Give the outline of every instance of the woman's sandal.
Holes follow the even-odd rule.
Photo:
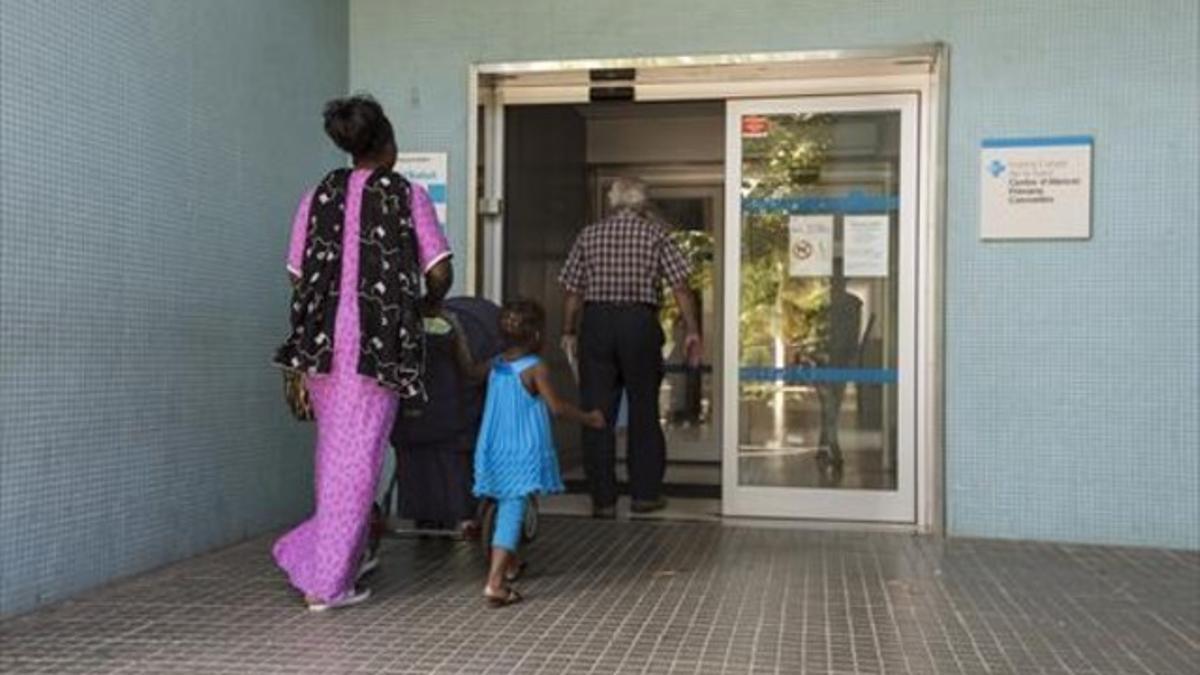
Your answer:
[[[505,574],[505,580],[510,583],[517,581],[524,573],[527,567],[527,561],[522,561],[514,568],[509,568]]]
[[[504,589],[504,595],[493,595],[486,590],[484,594],[489,605],[493,608],[502,608],[519,603],[523,600],[523,596],[514,589],[509,587]]]
[[[363,603],[371,597],[371,591],[367,588],[359,588],[355,587],[332,599],[323,601],[313,596],[306,596],[306,604],[310,612],[324,612],[330,610],[351,607]]]

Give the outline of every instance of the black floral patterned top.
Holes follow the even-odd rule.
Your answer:
[[[410,185],[400,174],[380,168],[367,179],[362,196],[359,254],[358,300],[360,319],[360,352],[357,372],[406,398],[423,396],[422,379],[425,343],[420,309],[421,277],[417,239],[410,212]],[[346,195],[351,170],[339,169],[328,174],[313,192],[301,273],[291,304],[291,332],[273,360],[282,368],[308,375],[328,374],[332,366],[341,268]]]

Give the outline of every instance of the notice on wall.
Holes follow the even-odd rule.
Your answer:
[[[833,265],[834,230],[834,217],[830,215],[803,215],[790,217],[788,225],[789,237],[789,274],[793,277],[824,277],[832,275]]]
[[[1093,140],[1090,136],[984,140],[981,152],[981,238],[986,239],[1087,239],[1091,233],[1091,175]]]
[[[447,223],[447,190],[448,158],[446,153],[398,153],[395,171],[414,183],[421,185],[428,193],[435,207],[440,225],[445,230]]]
[[[885,214],[845,216],[844,221],[844,240],[843,244],[844,274],[848,277],[887,277],[889,270],[889,217]]]

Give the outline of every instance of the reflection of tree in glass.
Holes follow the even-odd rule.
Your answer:
[[[782,207],[778,209],[749,210],[743,212],[740,337],[741,366],[770,366],[776,361],[778,348],[812,355],[822,342],[822,327],[828,304],[828,280],[815,278],[790,278],[788,266],[788,211]],[[772,115],[769,132],[765,137],[744,139],[742,200],[793,198],[816,194],[821,169],[833,144],[833,118],[829,115]],[[776,335],[782,337],[782,346],[776,343]]]
[[[755,189],[761,193],[752,196],[777,197],[794,195],[800,186],[813,184],[819,180],[821,168],[833,143],[833,116],[826,114],[805,114],[801,115],[772,115],[768,134],[764,137],[745,139],[743,150],[743,188],[749,178],[755,180]],[[752,175],[751,166],[755,169]]]
[[[715,242],[711,233],[703,230],[674,230],[669,234],[683,252],[690,265],[692,271],[689,281],[690,287],[697,293],[702,289],[709,288],[712,281],[715,250]],[[680,318],[680,311],[673,294],[667,293],[660,315],[660,322],[669,345],[673,342],[675,322]],[[701,309],[699,305],[700,298],[697,294],[697,312]]]

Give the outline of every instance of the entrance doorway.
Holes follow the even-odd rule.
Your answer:
[[[614,179],[628,175],[646,181],[656,214],[692,259],[707,348],[702,369],[689,372],[676,352],[673,307],[663,308],[667,369],[659,403],[668,447],[667,495],[705,500],[698,512],[728,516],[892,523],[929,531],[940,527],[938,343],[938,193],[940,50],[917,50],[910,56],[772,60],[749,66],[736,57],[705,63],[654,59],[602,64],[520,64],[478,67],[477,228],[472,235],[480,290],[496,299],[525,295],[547,306],[551,345],[557,344],[562,300],[556,277],[580,228],[605,216],[603,194]],[[568,486],[585,492],[578,429],[558,428]],[[563,390],[575,390],[566,359],[553,352],[548,359]]]
[[[682,322],[672,296],[665,292],[660,318],[666,340],[664,355],[666,370],[659,397],[660,415],[668,447],[664,493],[677,503],[674,511],[718,515],[721,494],[722,462],[719,416],[721,341],[723,260],[719,254],[725,215],[724,106],[720,102],[644,104],[615,102],[607,103],[507,106],[504,121],[504,212],[502,298],[535,298],[547,308],[547,361],[561,390],[574,391],[577,385],[565,356],[555,348],[560,338],[563,295],[557,279],[575,237],[585,225],[609,216],[606,195],[614,179],[633,176],[646,184],[653,216],[667,229],[693,265],[691,284],[697,299],[703,333],[708,337],[700,368],[689,368],[682,353]],[[579,430],[574,425],[555,423],[564,476],[569,492],[587,494]],[[625,467],[626,438],[618,428],[618,481],[624,492],[628,477]]]

